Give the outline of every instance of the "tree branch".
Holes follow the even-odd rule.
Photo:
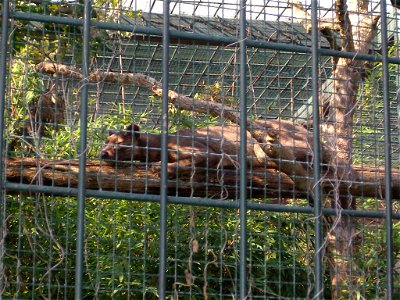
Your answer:
[[[300,21],[308,32],[311,32],[311,27],[312,29],[313,24],[311,24],[311,16],[308,12],[307,10],[300,1],[296,2],[289,0],[288,0],[288,4],[292,7],[294,14]],[[340,27],[337,22],[333,22],[332,19],[326,19],[320,18],[318,21],[318,27],[320,31],[328,30],[332,30],[339,31]]]
[[[345,0],[336,0],[335,3],[335,15],[337,18],[338,22],[336,22],[340,29],[339,29],[341,40],[342,47],[343,51],[352,52],[354,51],[354,44],[352,27],[347,6],[347,1]]]

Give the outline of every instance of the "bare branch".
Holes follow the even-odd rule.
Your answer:
[[[354,50],[354,45],[352,27],[347,6],[347,1],[345,0],[336,0],[335,3],[335,13],[338,20],[339,21],[334,23],[338,23],[341,40],[342,44],[342,48],[344,51],[353,52]]]
[[[294,14],[299,20],[301,24],[305,27],[308,32],[310,32],[312,27],[311,21],[311,17],[310,13],[307,12],[307,10],[300,1],[296,2],[292,2],[291,0],[288,0],[288,4],[292,7]],[[326,19],[320,18],[318,22],[318,27],[320,31],[327,30],[335,30],[339,31],[340,29],[338,22],[334,22],[330,19]]]
[[[357,2],[358,12],[364,14],[368,14],[368,6],[370,1],[368,0],[357,0]]]

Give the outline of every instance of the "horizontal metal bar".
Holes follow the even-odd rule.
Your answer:
[[[28,184],[7,182],[5,185],[5,189],[11,191],[17,191],[33,193],[41,193],[58,195],[63,196],[76,196],[79,189],[75,188],[48,186],[41,186]],[[127,200],[131,200],[145,202],[159,202],[160,196],[158,195],[120,192],[116,191],[95,190],[87,189],[86,195],[89,197],[93,197],[106,199]],[[218,200],[203,198],[177,197],[169,196],[167,201],[177,204],[188,204],[198,206],[210,206],[224,208],[238,208],[238,204],[234,201]],[[213,206],[212,203],[216,203]]]
[[[221,45],[239,45],[240,40],[234,37],[229,37],[223,36],[202,34],[190,32],[171,30],[170,35],[171,40],[175,38],[193,41],[198,41]],[[83,26],[83,20],[71,18],[45,15],[35,13],[15,11],[11,13],[11,17],[17,20],[30,21],[34,21],[46,23],[52,23],[77,26]],[[92,26],[102,29],[128,32],[145,35],[162,37],[162,29],[146,27],[145,26],[129,24],[121,24],[95,21],[91,21]],[[271,42],[249,39],[246,42],[248,47],[276,50],[300,53],[311,53],[311,47],[275,42]],[[368,54],[362,54],[354,52],[348,52],[322,48],[319,49],[319,55],[326,56],[339,57],[380,62],[383,60],[380,56]],[[394,64],[400,64],[400,58],[389,57],[387,62]]]
[[[78,192],[78,188],[30,185],[32,184],[15,183],[5,182],[5,190],[12,191],[30,193],[42,193],[51,195],[70,196],[77,196]],[[160,201],[160,196],[156,195],[132,193],[127,193],[114,191],[94,190],[87,189],[86,192],[86,197],[93,197],[105,199],[124,200],[159,203]],[[230,209],[239,209],[239,201],[219,200],[217,199],[168,196],[168,203],[173,204],[189,205],[207,207],[214,207]],[[312,215],[315,209],[311,207],[304,207],[273,204],[256,203],[248,202],[247,205],[248,210],[288,213],[295,213],[308,214]],[[372,218],[381,219],[385,218],[385,212],[364,211],[344,209],[340,214],[360,218]],[[337,215],[336,209],[327,208],[322,208],[323,215]],[[400,213],[393,214],[393,219],[400,219]]]

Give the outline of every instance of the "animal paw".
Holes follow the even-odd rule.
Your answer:
[[[149,168],[152,173],[160,174],[159,175],[161,178],[161,165],[159,164],[155,164],[157,165],[153,165]]]
[[[176,166],[168,166],[167,172],[169,180],[170,179],[175,179],[176,177]],[[150,167],[150,171],[153,173],[159,174],[160,178],[161,176],[161,168],[162,170],[161,164],[155,164]]]

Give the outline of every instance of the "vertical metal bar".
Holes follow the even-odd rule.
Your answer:
[[[77,202],[78,207],[77,218],[77,235],[76,248],[75,299],[83,299],[82,291],[83,287],[84,244],[85,222],[85,207],[86,187],[85,183],[86,175],[86,160],[87,138],[88,90],[88,83],[90,52],[90,38],[91,0],[84,0],[84,16],[83,39],[82,68],[82,72],[83,78],[82,82],[80,110],[80,146],[78,188]]]
[[[320,152],[320,130],[319,107],[319,86],[318,82],[319,46],[318,15],[318,0],[313,0],[311,4],[312,12],[311,11],[312,21],[312,81],[313,115],[313,150],[314,154],[313,159],[314,172],[313,177],[314,182],[313,195],[314,199],[315,237],[315,253],[314,262],[315,284],[314,299],[322,299],[323,295],[323,276],[322,247],[323,243],[322,220],[322,204],[321,197],[320,174],[321,153]]]
[[[386,233],[386,245],[387,267],[387,284],[386,299],[393,299],[393,268],[394,264],[393,251],[393,245],[392,204],[392,175],[391,146],[390,123],[389,75],[388,60],[388,48],[387,44],[388,40],[387,27],[387,18],[386,1],[382,0],[381,3],[381,35],[382,55],[383,89],[384,111],[384,136],[385,144],[384,148],[385,162],[385,198],[386,208],[385,213],[386,217],[385,221]]]
[[[168,151],[167,147],[168,143],[168,106],[169,56],[169,36],[170,32],[169,25],[169,0],[164,0],[163,5],[163,50],[162,73],[162,87],[163,91],[162,96],[162,119],[161,164],[160,209],[160,249],[159,280],[159,299],[166,299],[166,284],[167,240],[167,213],[168,189],[167,191],[168,179],[167,167],[168,159]]]
[[[247,258],[247,150],[247,112],[246,89],[247,82],[246,78],[247,68],[246,57],[247,53],[246,44],[246,0],[241,0],[240,3],[240,77],[240,116],[241,120],[240,127],[240,201],[239,205],[240,221],[240,295],[240,299],[246,299],[247,293],[247,274],[246,270],[247,266],[246,262]]]
[[[1,196],[0,202],[1,204],[0,209],[0,274],[4,274],[4,265],[3,261],[5,253],[5,246],[3,233],[6,230],[2,227],[6,225],[4,222],[6,214],[6,201],[4,189],[4,180],[3,173],[4,169],[3,165],[4,159],[3,160],[4,154],[3,150],[4,146],[4,130],[5,125],[4,121],[5,101],[6,80],[7,68],[6,60],[7,54],[8,35],[9,25],[9,0],[3,0],[2,23],[1,40],[0,69],[0,160],[1,158],[0,165],[0,198]],[[3,279],[0,279],[0,299],[2,299],[3,283]]]

